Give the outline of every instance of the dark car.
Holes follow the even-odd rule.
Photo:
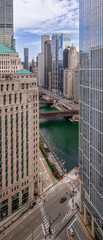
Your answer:
[[[60,203],[64,203],[62,202],[66,201],[67,198],[65,196],[61,198]]]

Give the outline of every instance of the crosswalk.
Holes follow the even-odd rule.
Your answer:
[[[44,225],[47,236],[49,232],[49,222],[46,215],[46,211],[45,210],[42,202],[39,203],[41,213],[42,215]]]
[[[62,182],[67,184],[68,188],[72,191],[73,191],[73,186],[70,181],[69,178],[65,177],[62,181]]]
[[[61,220],[60,222],[55,225],[52,229],[52,234],[55,234],[60,228],[61,230],[61,228],[65,223],[66,222],[70,219],[73,213],[71,212],[73,211],[69,211]]]
[[[56,190],[61,184],[62,186],[62,182],[61,181],[59,182],[50,188],[46,193],[46,195],[49,195],[55,191],[53,190]]]

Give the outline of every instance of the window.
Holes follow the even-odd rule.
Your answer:
[[[6,89],[8,92],[9,88],[9,84],[6,85]]]
[[[1,91],[3,91],[4,86],[2,84],[1,87]]]
[[[9,96],[9,104],[11,104],[11,93]]]
[[[5,106],[6,102],[6,95],[4,95],[3,98],[3,103]]]
[[[12,84],[12,90],[14,90],[14,84]]]
[[[22,83],[22,89],[24,89],[24,83]]]
[[[28,89],[28,82],[26,85],[26,89]]]

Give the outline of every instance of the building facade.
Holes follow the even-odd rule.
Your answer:
[[[80,209],[81,213],[84,213],[84,223],[90,225],[91,233],[94,239],[97,240],[103,239],[103,75],[102,77],[103,69],[103,38],[102,34],[103,20],[103,1],[87,0],[89,1],[80,0],[80,14],[79,12],[80,20],[80,47],[79,45],[80,53],[80,110],[80,114],[79,143],[79,166],[81,185],[81,200]]]
[[[79,103],[79,68],[78,68],[74,70],[74,81],[73,85],[74,91],[74,102]]]
[[[64,68],[68,68],[68,54],[70,50],[70,48],[66,48],[65,50],[64,48],[63,55],[63,66]]]
[[[54,34],[52,37],[52,90],[54,93],[58,93],[58,36],[60,35]]]
[[[0,43],[14,50],[15,49],[14,47],[13,30],[13,0],[0,0]]]
[[[60,34],[58,40],[58,82],[59,94],[62,95],[63,93],[63,78],[64,68],[63,63],[64,65],[63,53],[66,48],[70,48],[71,42],[71,35],[69,34]]]
[[[7,47],[2,44],[0,44],[0,73],[14,73],[21,69],[22,69],[23,65],[22,67],[21,59],[19,58],[19,54]]]
[[[74,90],[73,86],[74,72],[69,70],[67,69],[69,68],[65,69],[64,68],[63,81],[63,95],[65,98],[73,100],[74,98]]]
[[[39,143],[39,101],[37,83],[36,78],[35,80],[34,75],[24,69],[23,69],[13,74],[8,74],[4,73],[0,74],[0,221],[1,221],[12,214],[20,208],[21,208],[27,204],[32,204],[38,192],[39,183],[38,176],[38,165]]]
[[[44,54],[43,53],[39,53],[38,56],[38,86],[43,87],[44,85]]]
[[[48,35],[42,35],[41,38],[41,53],[44,53],[44,45],[45,41],[50,40],[50,36]]]
[[[49,89],[49,72],[53,71],[52,70],[52,41],[51,40],[47,40],[46,42],[45,40],[44,47],[44,87],[47,89]]]
[[[28,70],[29,68],[29,52],[28,48],[24,48],[24,68]]]
[[[73,98],[77,99],[77,96],[79,88],[79,83],[77,78],[76,80],[76,76],[78,77],[76,73],[78,72],[75,73],[76,68],[77,70],[78,62],[78,53],[76,47],[72,46],[67,52],[66,55],[68,52],[68,68],[66,68],[64,69],[63,80],[63,96],[69,99],[75,99]],[[67,66],[67,61],[65,63]],[[65,50],[67,50],[66,48]],[[75,95],[76,93],[76,97]],[[67,57],[66,58],[67,60]]]

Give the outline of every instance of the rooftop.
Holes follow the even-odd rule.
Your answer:
[[[15,74],[31,74],[33,73],[23,68],[22,69],[16,72]]]
[[[0,53],[17,53],[15,51],[7,47],[2,44],[0,44]]]

